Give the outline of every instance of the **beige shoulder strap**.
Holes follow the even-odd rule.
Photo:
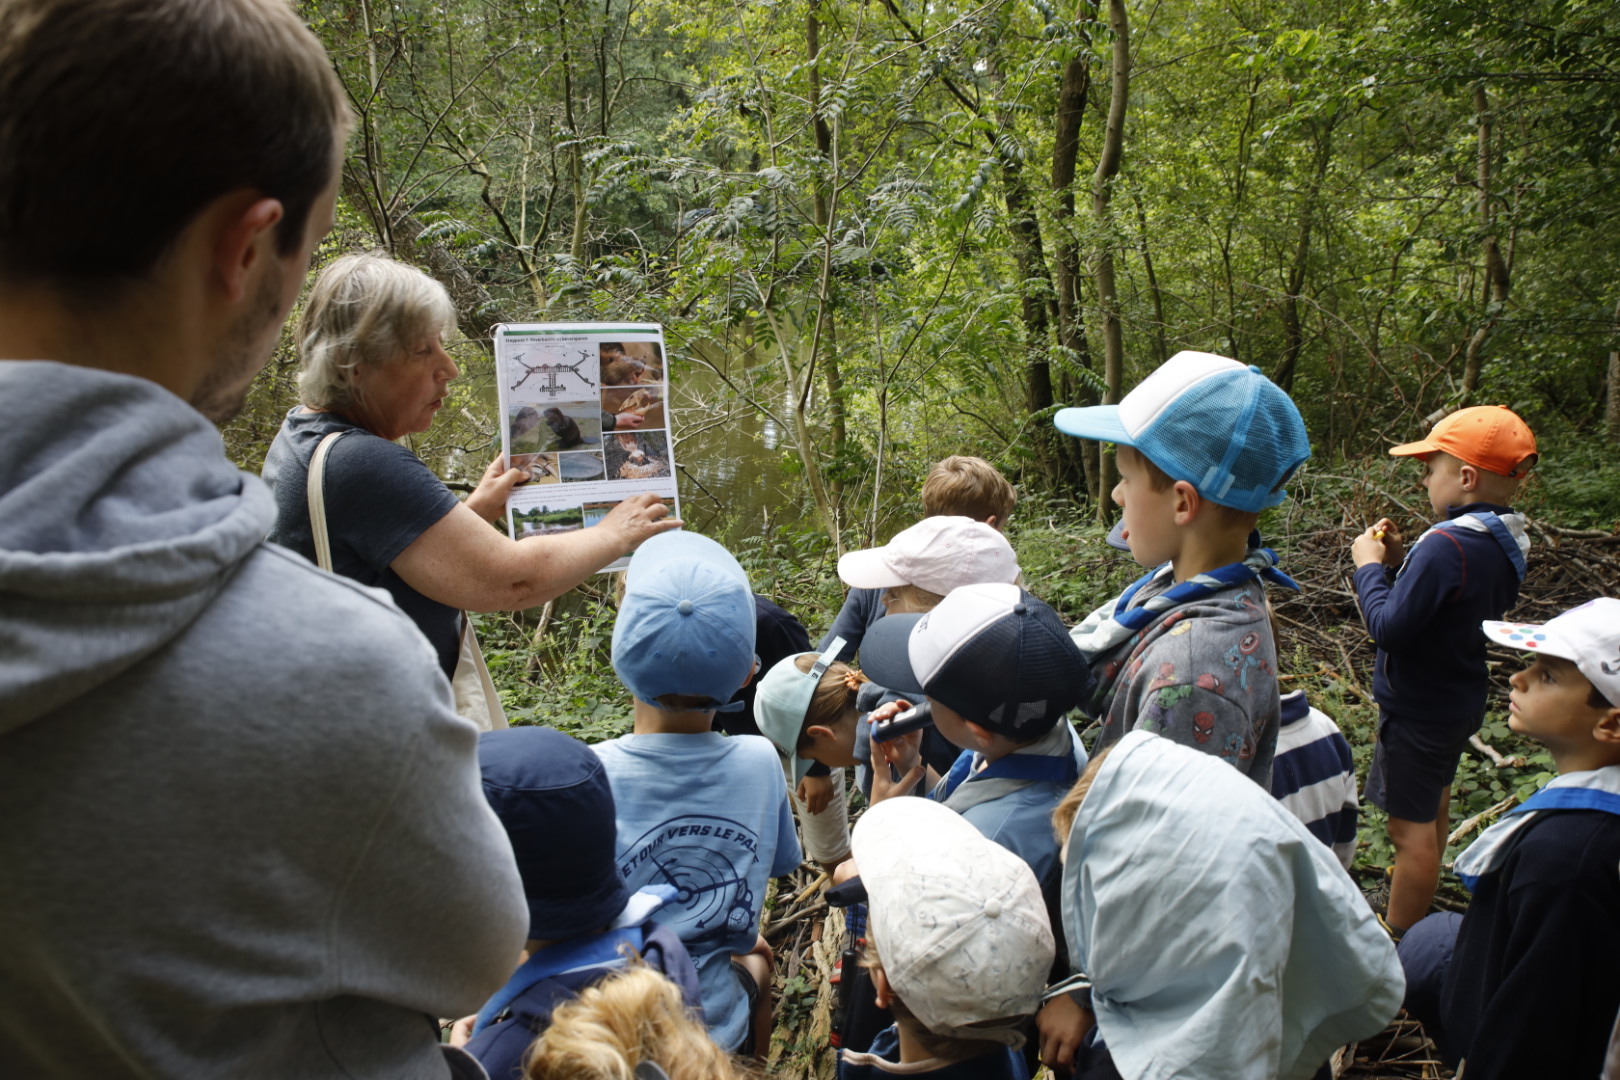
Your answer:
[[[324,504],[324,464],[328,453],[334,443],[346,433],[340,431],[330,433],[323,438],[312,456],[306,483],[308,508],[316,555],[317,564],[323,571],[332,572],[333,568]]]

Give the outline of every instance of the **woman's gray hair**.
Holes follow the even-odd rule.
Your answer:
[[[380,253],[346,254],[327,266],[318,277],[297,327],[302,368],[297,382],[303,404],[313,409],[342,410],[354,404],[354,369],[361,364],[379,368],[412,347],[419,336],[436,329],[447,335],[455,329],[455,308],[444,286],[419,270]]]

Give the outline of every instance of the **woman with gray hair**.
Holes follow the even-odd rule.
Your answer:
[[[581,582],[652,535],[678,526],[661,499],[649,493],[626,499],[593,528],[515,541],[489,526],[503,514],[508,494],[526,475],[495,458],[468,499],[460,501],[411,450],[393,441],[429,427],[459,369],[444,348],[444,336],[454,330],[454,309],[444,288],[425,274],[383,255],[343,255],[320,273],[298,326],[301,405],[290,410],[266,457],[263,474],[278,502],[277,520],[269,539],[315,560],[316,550],[307,495],[311,461],[326,436],[340,434],[327,451],[321,475],[332,571],[367,585],[384,588],[427,637],[447,675],[453,678],[462,647],[463,611],[519,610],[543,604]]]

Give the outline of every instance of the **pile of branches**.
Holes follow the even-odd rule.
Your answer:
[[[1284,552],[1284,567],[1304,586],[1299,594],[1277,589],[1271,591],[1281,658],[1302,650],[1312,659],[1315,670],[1284,672],[1284,683],[1319,678],[1333,682],[1370,707],[1370,674],[1376,649],[1364,631],[1351,580],[1354,568],[1349,553],[1354,530],[1305,524],[1296,516],[1289,531],[1275,542]],[[1526,578],[1521,586],[1519,602],[1506,618],[1539,623],[1594,597],[1620,595],[1620,532],[1590,529],[1568,529],[1532,521],[1529,526],[1532,541]],[[1492,663],[1493,681],[1505,695],[1507,675],[1516,669],[1515,665]]]

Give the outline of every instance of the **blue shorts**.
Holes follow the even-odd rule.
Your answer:
[[[1440,1005],[1444,986],[1463,918],[1460,914],[1448,911],[1429,914],[1405,933],[1397,947],[1397,952],[1406,980],[1403,1008],[1421,1023],[1448,1063],[1454,1063],[1456,1059],[1449,1051],[1440,1020]]]
[[[1460,724],[1456,721],[1422,722],[1381,709],[1375,754],[1368,772],[1364,796],[1368,802],[1385,810],[1390,817],[1417,823],[1436,821],[1442,793],[1453,783],[1461,756],[1471,736],[1478,730],[1483,716]]]

